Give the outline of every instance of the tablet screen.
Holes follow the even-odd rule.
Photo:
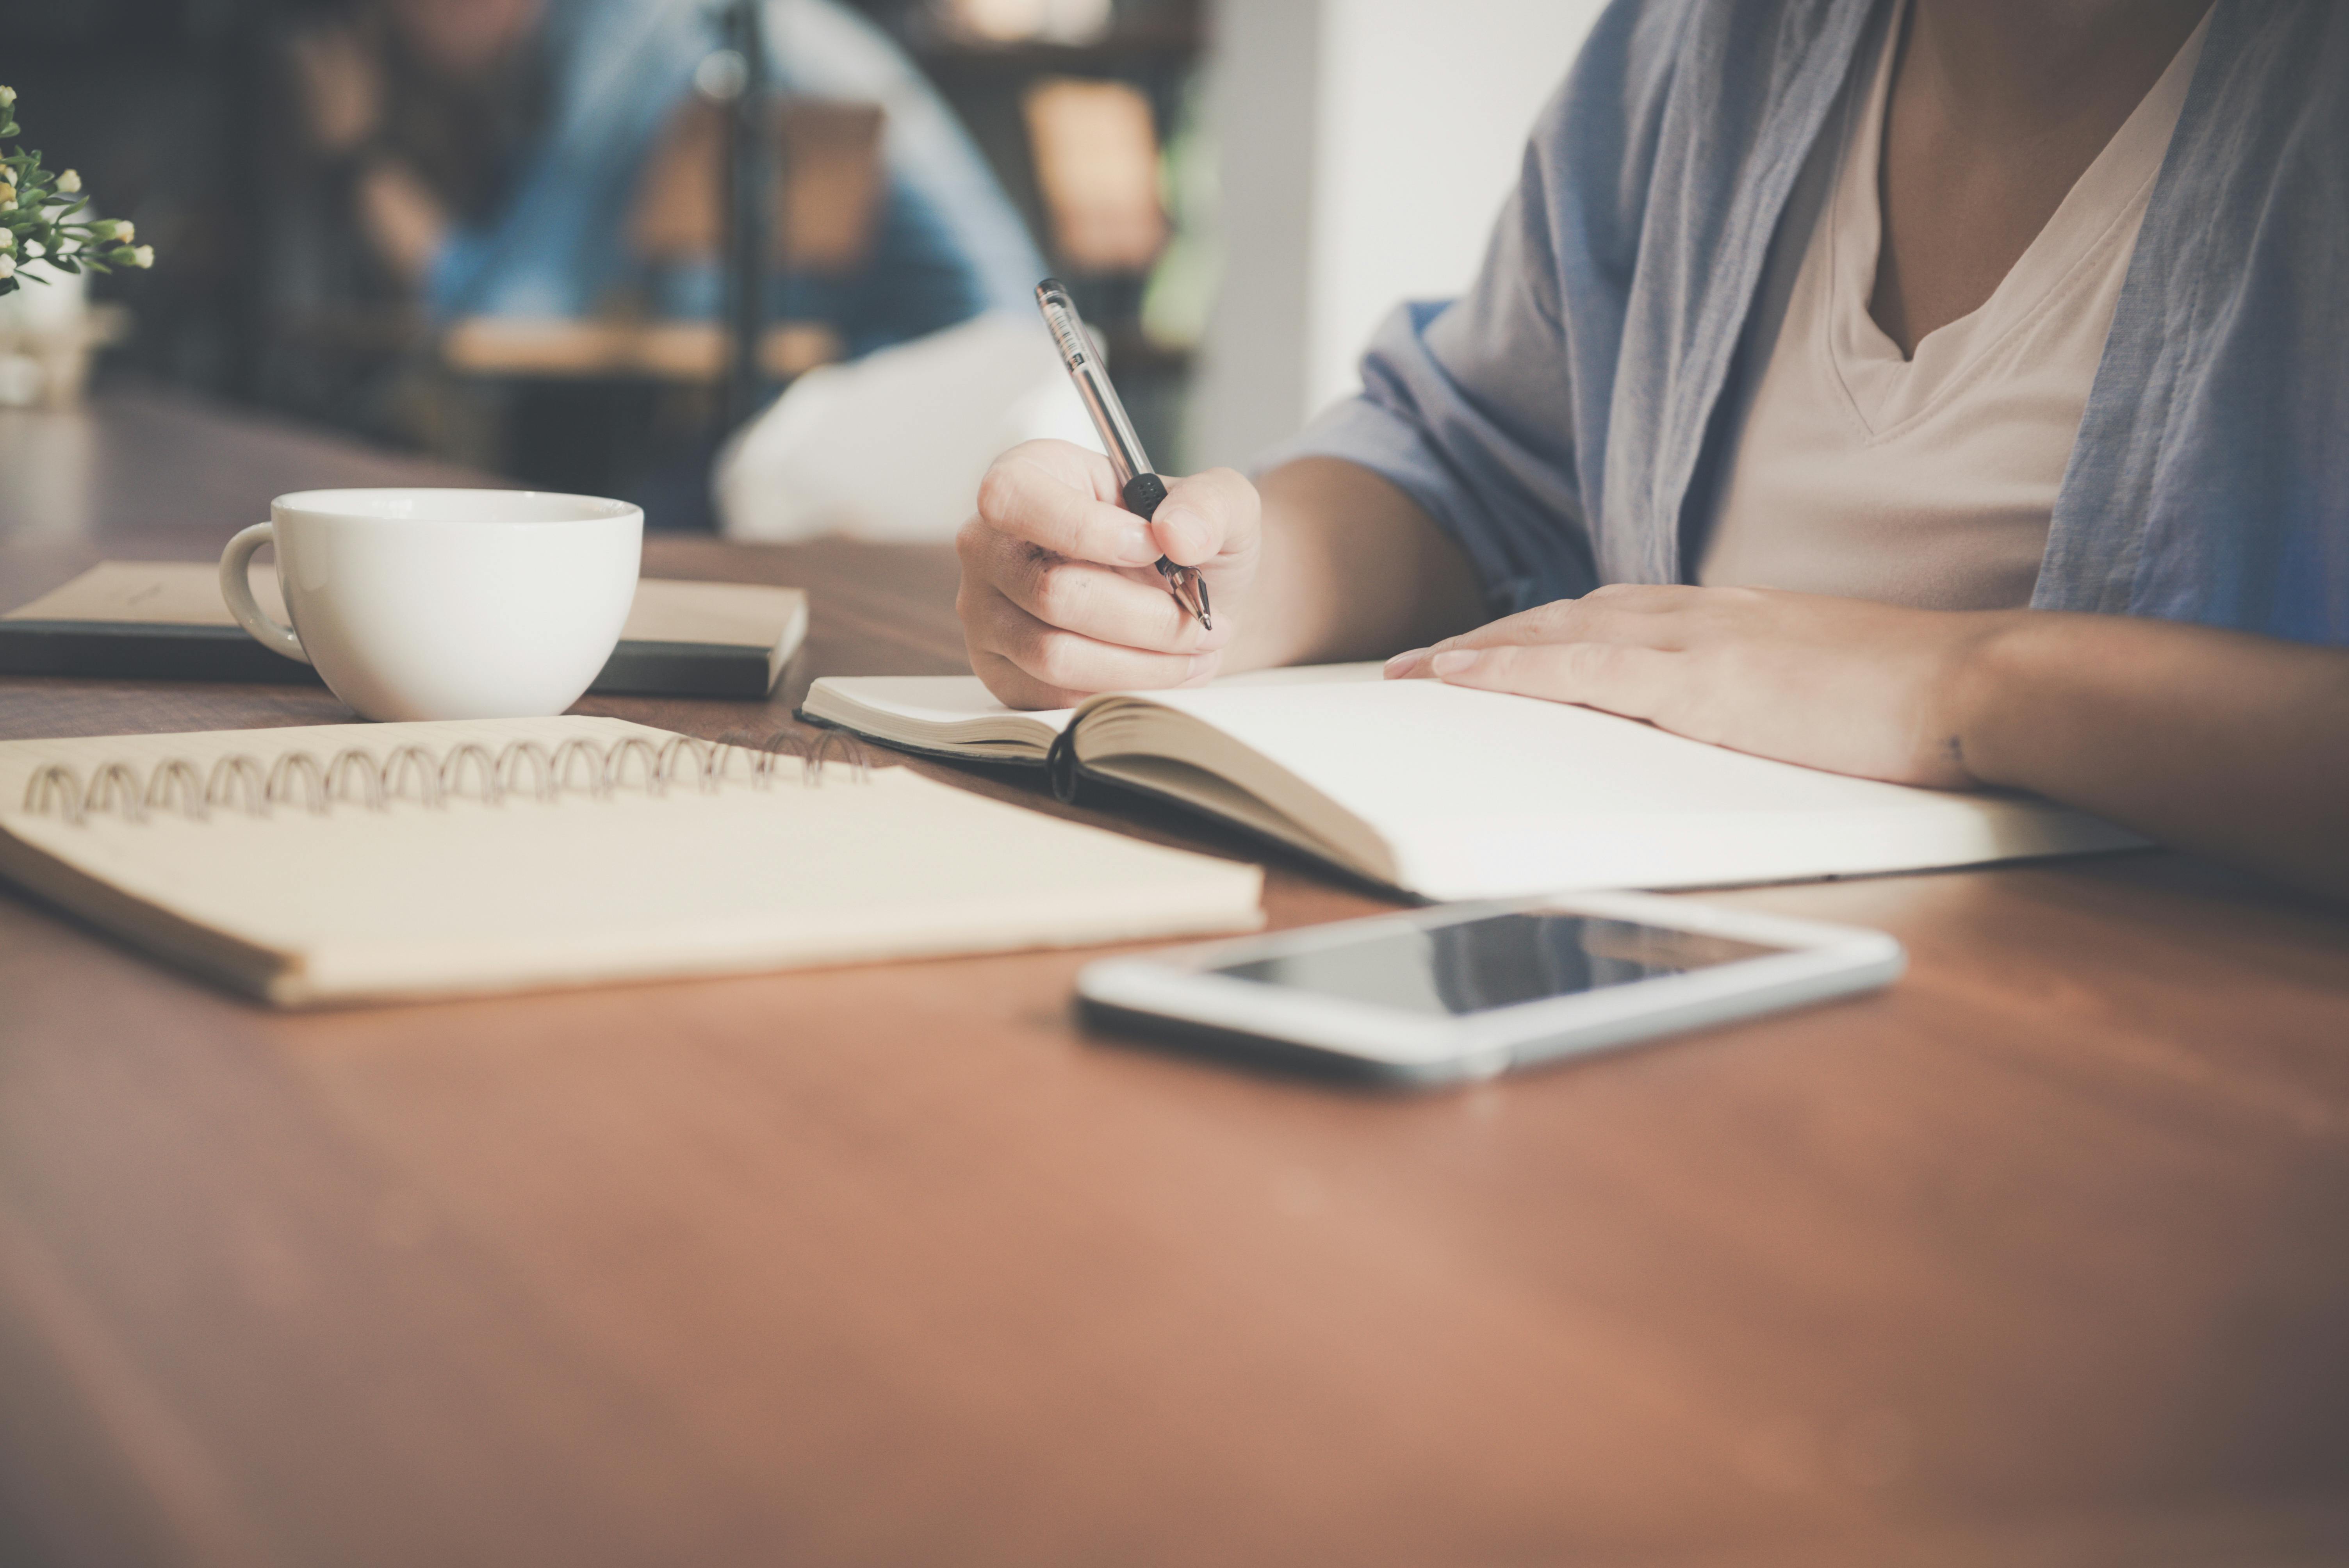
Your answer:
[[[1427,928],[1392,926],[1365,933],[1361,939],[1210,970],[1233,978],[1427,1015],[1461,1016],[1773,954],[1784,950],[1705,934],[1583,915],[1532,912],[1505,913]]]

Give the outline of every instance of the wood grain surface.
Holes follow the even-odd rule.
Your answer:
[[[1080,953],[1051,953],[283,1017],[231,999],[13,894],[0,893],[0,1560],[87,1564],[2319,1563],[2349,1560],[2349,921],[2313,903],[2189,859],[2153,853],[2091,862],[1740,892],[1724,903],[1884,927],[1910,947],[1911,973],[1890,992],[1467,1090],[1411,1098],[1350,1091],[1087,1037],[1067,1008]],[[465,482],[468,477],[148,393],[119,393],[82,415],[0,413],[0,603],[20,603],[102,557],[209,557],[278,491],[329,483]],[[944,548],[743,547],[671,538],[648,546],[649,573],[798,584],[814,602],[810,643],[773,704],[597,699],[588,708],[703,734],[775,722],[816,673],[950,672],[962,660]],[[0,738],[346,720],[323,690],[0,680]],[[1273,862],[1267,905],[1283,926],[1381,907],[1299,862]],[[1079,813],[1220,853],[1258,852],[1168,812]],[[923,764],[925,771],[1059,810],[1021,780]]]

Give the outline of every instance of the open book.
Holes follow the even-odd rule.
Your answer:
[[[2027,797],[1928,790],[1800,768],[1698,742],[1590,709],[1420,681],[1383,682],[1371,665],[1267,672],[1191,690],[1096,696],[1074,710],[1015,713],[993,702],[976,677],[819,679],[803,707],[804,714],[890,744],[977,760],[1063,761],[1065,773],[1107,779],[1225,820],[1380,883],[1440,901],[1584,889],[1707,886],[1923,869],[2143,845],[2137,835],[2085,814]]]
[[[983,798],[895,767],[878,769],[707,743],[614,718],[561,718],[345,726],[0,743],[0,875],[140,944],[241,990],[285,1005],[512,989],[1254,929],[1261,922],[1257,868],[1163,848]]]
[[[1042,767],[1052,746],[1076,713],[1077,709],[1015,710],[996,700],[978,677],[948,676],[823,677],[815,681],[801,710],[802,716],[862,735],[898,748],[964,760],[1003,761]],[[1218,680],[1211,690],[1381,681],[1383,665],[1362,663],[1295,667],[1251,672]]]

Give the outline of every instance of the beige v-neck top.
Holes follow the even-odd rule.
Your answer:
[[[1989,298],[1975,311],[1925,335],[1909,360],[1869,315],[1881,233],[1878,163],[1898,26],[1890,28],[1868,92],[1854,97],[1838,158],[1764,367],[1749,387],[1733,455],[1698,570],[1701,583],[1775,587],[1943,609],[2011,608],[2031,602],[2052,515],[2147,205],[2199,56],[2207,17]]]

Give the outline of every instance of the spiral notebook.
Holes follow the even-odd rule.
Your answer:
[[[2032,797],[1919,789],[1798,767],[1671,735],[1649,725],[1582,707],[1425,681],[1384,682],[1374,665],[1269,671],[1190,689],[1095,696],[1073,710],[1011,712],[970,677],[827,677],[813,684],[802,712],[887,744],[971,759],[1046,764],[1064,796],[1088,777],[1154,795],[1325,860],[1361,878],[1436,900],[1499,897],[1580,889],[1698,887],[1889,872],[2144,846],[2142,838],[2099,819]]]
[[[0,743],[0,875],[164,957],[274,1005],[297,1006],[510,990],[1228,932],[1260,924],[1258,868],[1167,849],[977,796],[900,768],[865,769],[843,737],[808,755],[706,742],[612,718],[568,717],[346,726]]]

